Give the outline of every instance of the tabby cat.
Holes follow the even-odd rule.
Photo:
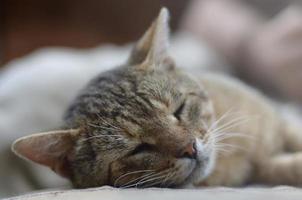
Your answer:
[[[109,185],[117,187],[170,187],[229,186],[240,186],[248,183],[281,184],[298,185],[302,183],[302,134],[299,129],[281,117],[273,103],[258,92],[238,81],[223,76],[204,74],[187,74],[179,70],[168,53],[168,38],[169,34],[168,21],[169,15],[167,9],[163,8],[155,21],[135,46],[126,64],[97,76],[77,97],[67,111],[65,117],[66,125],[61,130],[31,135],[17,140],[11,148],[19,156],[49,167],[58,174],[69,179],[76,188],[82,188]]]

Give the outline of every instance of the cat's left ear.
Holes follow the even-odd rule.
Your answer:
[[[132,51],[129,59],[128,64],[137,66],[141,68],[148,68],[152,66],[160,65],[172,59],[169,56],[167,51],[169,43],[169,28],[168,24],[169,16],[169,12],[166,8],[162,8],[156,20],[152,24],[142,37],[137,43]]]
[[[72,129],[70,130],[61,130],[35,134],[20,138],[13,143],[12,147],[12,151],[20,157],[37,163],[48,167],[61,176],[69,178],[71,175],[69,160],[73,150],[79,134],[79,129]]]

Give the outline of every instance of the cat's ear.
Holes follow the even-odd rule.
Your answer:
[[[19,156],[23,158],[49,167],[58,174],[64,177],[70,177],[71,174],[69,162],[69,157],[77,139],[79,134],[79,129],[72,129],[70,130],[66,130],[54,131],[42,133],[34,134],[29,136],[23,137],[15,141],[12,146],[12,151]]]
[[[128,64],[132,65],[136,65],[139,67],[146,67],[151,66],[158,65],[164,62],[168,58],[167,51],[168,46],[169,42],[169,25],[168,27],[169,13],[166,8],[162,8],[156,20],[152,24],[135,46],[132,51],[129,59]]]

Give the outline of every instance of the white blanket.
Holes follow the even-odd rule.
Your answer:
[[[80,190],[58,191],[30,194],[9,199],[12,200],[75,200],[79,199],[88,200],[155,200],[249,200],[302,200],[302,190],[296,188],[288,187],[262,188],[248,188],[242,189],[220,188],[199,189],[195,190],[191,189],[158,189],[154,188],[146,189],[128,189],[124,190],[107,187],[101,187],[103,188]]]

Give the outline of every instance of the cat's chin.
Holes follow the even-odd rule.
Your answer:
[[[200,148],[201,143],[197,139],[197,144],[198,154],[197,159],[195,162],[195,166],[191,172],[180,187],[183,188],[188,188],[189,185],[198,185],[208,177],[212,171],[214,167],[215,161],[215,152],[210,149],[206,149]],[[204,153],[207,152],[207,155]]]
[[[181,188],[187,188],[188,185],[193,185],[197,182],[200,182],[206,178],[207,176],[206,170],[204,166],[201,166],[204,164],[200,164],[197,160],[195,167],[192,171],[184,181],[183,183],[178,186]]]
[[[181,173],[181,181],[175,181],[172,187],[181,188],[188,188],[189,185],[193,185],[198,182],[200,182],[205,179],[208,175],[210,170],[208,170],[208,162],[203,160],[194,160],[196,161],[191,161],[190,167],[187,166],[183,173],[182,175]]]

